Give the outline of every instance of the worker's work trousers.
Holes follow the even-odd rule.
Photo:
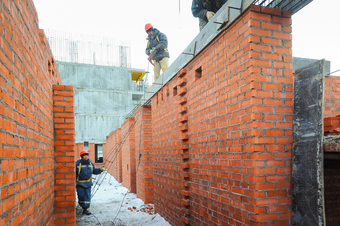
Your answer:
[[[205,27],[208,22],[208,20],[203,19],[199,18],[199,25],[200,31]]]
[[[160,71],[162,68],[163,73],[167,70],[169,62],[169,58],[168,57],[164,57],[161,61],[154,61],[154,83],[160,76]]]
[[[90,207],[91,195],[91,187],[87,188],[81,187],[82,186],[77,186],[76,189],[78,198],[78,202],[79,204],[84,210],[89,208]]]

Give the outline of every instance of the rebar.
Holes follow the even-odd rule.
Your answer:
[[[111,38],[66,32],[46,29],[46,36],[55,59],[55,60],[60,61],[74,63],[79,63],[109,66],[123,67],[130,68],[131,66],[131,45],[129,41],[116,41]]]

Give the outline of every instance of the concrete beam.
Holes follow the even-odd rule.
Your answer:
[[[292,225],[325,226],[325,216],[323,200],[324,195],[323,172],[323,121],[324,99],[324,87],[325,65],[325,59],[302,68],[296,71],[294,82],[294,107],[293,130],[293,145],[292,168],[292,183],[293,199],[292,203],[293,221]]]
[[[329,152],[340,153],[340,136],[325,136],[324,139],[324,152]]]

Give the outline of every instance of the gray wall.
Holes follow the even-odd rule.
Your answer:
[[[124,116],[133,109],[131,71],[127,68],[123,68],[73,63],[57,62],[57,65],[64,84],[74,86],[75,92],[75,116],[76,138],[76,143],[81,143],[85,141],[92,143],[105,143],[107,135],[112,131],[118,128],[124,121]]]

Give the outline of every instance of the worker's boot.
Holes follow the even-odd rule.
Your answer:
[[[83,212],[83,214],[90,215],[91,215],[91,212],[86,209],[84,209]]]

